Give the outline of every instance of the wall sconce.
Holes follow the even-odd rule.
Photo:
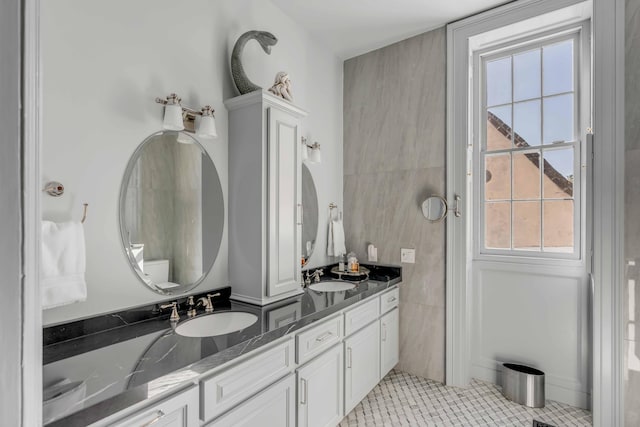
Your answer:
[[[301,141],[303,145],[302,156],[303,161],[307,160],[311,163],[321,163],[321,157],[320,144],[317,142],[315,142],[311,145],[307,144],[307,139],[302,136]]]
[[[211,106],[207,105],[199,111],[180,105],[181,99],[176,93],[172,93],[164,99],[157,97],[154,101],[165,106],[163,124],[163,128],[167,130],[178,131],[184,130],[191,133],[196,133],[198,137],[209,138],[217,138],[217,132],[215,122],[214,111]],[[196,116],[200,116],[199,124],[196,129]]]

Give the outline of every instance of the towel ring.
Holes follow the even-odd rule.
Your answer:
[[[85,203],[83,205],[83,213],[81,221],[81,222],[83,225],[85,221],[87,216],[87,211],[88,205],[89,204]]]

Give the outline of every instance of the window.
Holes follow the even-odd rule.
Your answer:
[[[581,149],[578,137],[579,122],[578,65],[579,38],[577,34],[555,38],[481,57],[482,76],[481,83],[483,128],[481,135],[479,166],[484,181],[481,185],[481,222],[482,236],[481,253],[550,254],[578,255],[580,242],[580,174]]]

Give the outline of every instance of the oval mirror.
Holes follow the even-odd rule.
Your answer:
[[[439,196],[433,195],[426,199],[422,204],[422,212],[426,219],[432,222],[438,222],[444,219],[447,213],[448,209],[447,203],[445,199]]]
[[[119,203],[121,237],[124,251],[133,270],[141,281],[153,291],[166,295],[182,293],[192,289],[202,282],[211,268],[219,252],[224,226],[224,204],[222,188],[216,169],[211,159],[198,141],[188,134],[180,132],[161,131],[152,135],[142,142],[131,157],[124,174]]]
[[[311,174],[306,164],[302,163],[302,203],[303,207],[302,236],[302,266],[306,265],[315,248],[318,229],[318,201],[316,188]]]

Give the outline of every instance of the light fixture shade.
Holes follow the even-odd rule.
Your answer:
[[[309,157],[308,152],[308,148],[306,144],[304,142],[302,145],[301,157],[302,161],[306,161]]]
[[[215,138],[218,136],[215,121],[214,115],[203,115],[200,120],[197,133],[198,137],[211,138]]]
[[[310,162],[315,163],[321,163],[321,154],[320,147],[315,145],[310,149],[309,160]]]
[[[182,107],[178,104],[167,104],[165,107],[164,117],[163,124],[163,128],[167,130],[180,131],[184,129],[184,126],[182,112]]]

